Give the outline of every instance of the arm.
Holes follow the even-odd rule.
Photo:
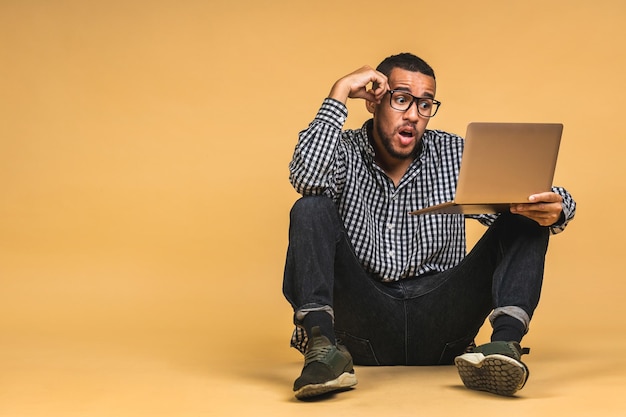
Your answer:
[[[297,192],[303,195],[320,195],[330,189],[336,189],[335,173],[337,169],[338,147],[342,128],[347,116],[347,110],[345,105],[330,99],[326,99],[319,110],[315,118],[308,128],[300,132],[299,139],[289,166],[291,183]]]
[[[346,103],[348,98],[359,98],[371,101],[379,101],[388,89],[387,78],[382,74],[366,66],[339,79],[333,86],[329,95],[318,112],[314,120],[305,131],[300,132],[299,139],[290,166],[290,180],[296,191],[304,195],[332,194],[337,190],[338,182],[342,167],[338,147],[342,132],[343,125],[347,117]],[[368,89],[369,84],[373,87]]]

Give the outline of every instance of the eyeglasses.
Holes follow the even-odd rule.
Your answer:
[[[438,101],[431,98],[421,97],[417,97],[403,90],[389,90],[390,98],[390,106],[394,109],[398,111],[406,112],[415,101],[419,115],[429,118],[435,116],[441,103]]]

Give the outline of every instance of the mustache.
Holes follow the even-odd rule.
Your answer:
[[[405,123],[397,127],[396,127],[395,131],[398,132],[403,130],[407,130],[407,129],[412,131],[415,132],[417,131],[417,125],[416,123],[406,122]]]

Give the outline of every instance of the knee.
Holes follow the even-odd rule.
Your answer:
[[[525,235],[545,239],[549,239],[550,232],[548,227],[542,226],[533,220],[521,215],[506,213],[501,214],[502,223],[505,225],[505,229],[508,230],[516,235]]]
[[[318,218],[325,213],[336,212],[336,208],[333,201],[329,197],[323,196],[305,196],[296,201],[291,210],[290,216],[292,221],[302,219],[314,219]]]

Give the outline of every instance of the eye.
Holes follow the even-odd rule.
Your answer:
[[[419,105],[420,109],[427,110],[431,109],[433,105],[433,104],[432,100],[420,100]]]
[[[411,101],[411,99],[409,95],[401,93],[395,93],[393,96],[394,102],[400,105],[405,105]]]

